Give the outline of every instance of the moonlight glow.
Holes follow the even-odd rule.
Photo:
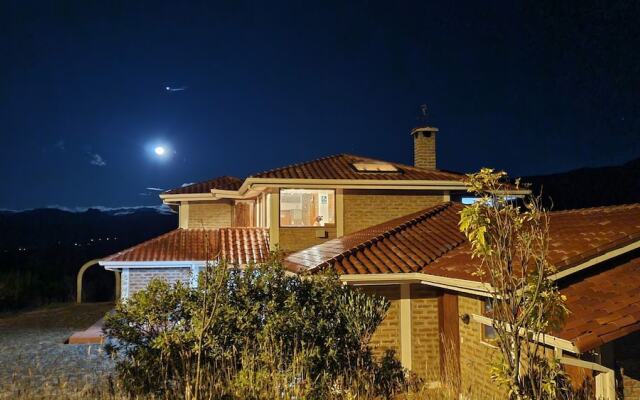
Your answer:
[[[158,146],[156,147],[155,147],[154,151],[156,155],[161,156],[165,155],[166,151],[166,149],[162,146]]]

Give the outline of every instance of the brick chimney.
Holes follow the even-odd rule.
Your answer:
[[[436,134],[439,128],[427,126],[426,121],[427,113],[427,109],[426,105],[422,105],[421,108],[422,115],[419,119],[421,120],[421,125],[411,130],[414,142],[414,166],[420,168],[431,170],[436,170]]]

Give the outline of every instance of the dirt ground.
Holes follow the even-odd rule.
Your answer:
[[[111,371],[113,364],[100,345],[65,345],[65,340],[76,331],[86,329],[113,308],[113,303],[78,304],[59,304],[28,311],[0,315],[0,393],[5,395],[14,391],[29,388],[39,390],[48,387],[71,385],[86,385]]]

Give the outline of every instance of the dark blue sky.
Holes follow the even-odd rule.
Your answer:
[[[415,123],[419,104],[428,103],[431,123],[439,127],[438,147],[439,167],[466,172],[486,165],[505,169],[513,175],[545,174],[579,167],[621,163],[640,155],[640,116],[640,8],[635,2],[581,2],[571,6],[545,0],[526,2],[350,2],[192,2],[74,2],[8,1],[0,7],[0,135],[0,208],[20,209],[57,204],[67,206],[159,204],[157,193],[146,188],[168,188],[225,174],[240,176],[325,155],[348,152],[411,164],[412,144],[408,131]],[[168,144],[175,153],[171,159],[161,163],[148,152],[155,143]],[[166,86],[189,86],[182,92],[166,92]]]

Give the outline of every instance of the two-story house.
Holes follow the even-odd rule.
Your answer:
[[[342,281],[390,299],[391,309],[372,341],[377,350],[395,349],[404,366],[435,385],[454,380],[461,393],[476,398],[503,397],[489,377],[491,361],[497,354],[492,342],[491,320],[483,314],[489,296],[487,287],[473,275],[477,260],[471,259],[468,243],[457,227],[466,189],[460,174],[436,168],[436,128],[424,126],[411,130],[414,152],[414,166],[346,154],[335,155],[259,173],[245,178],[221,177],[163,192],[161,199],[180,213],[178,229],[103,259],[100,264],[121,274],[121,294],[124,299],[147,285],[153,277],[194,282],[198,272],[209,260],[223,258],[236,265],[267,260],[270,250],[279,249],[286,253],[285,267],[294,273],[310,273],[334,267]],[[640,224],[640,204],[551,213],[550,259],[559,270],[554,276],[568,300],[571,315],[563,331],[546,334],[543,345],[560,360],[577,384],[592,384],[600,397],[613,400],[616,391],[628,398],[640,398]],[[528,195],[527,191],[513,191],[512,195]]]

